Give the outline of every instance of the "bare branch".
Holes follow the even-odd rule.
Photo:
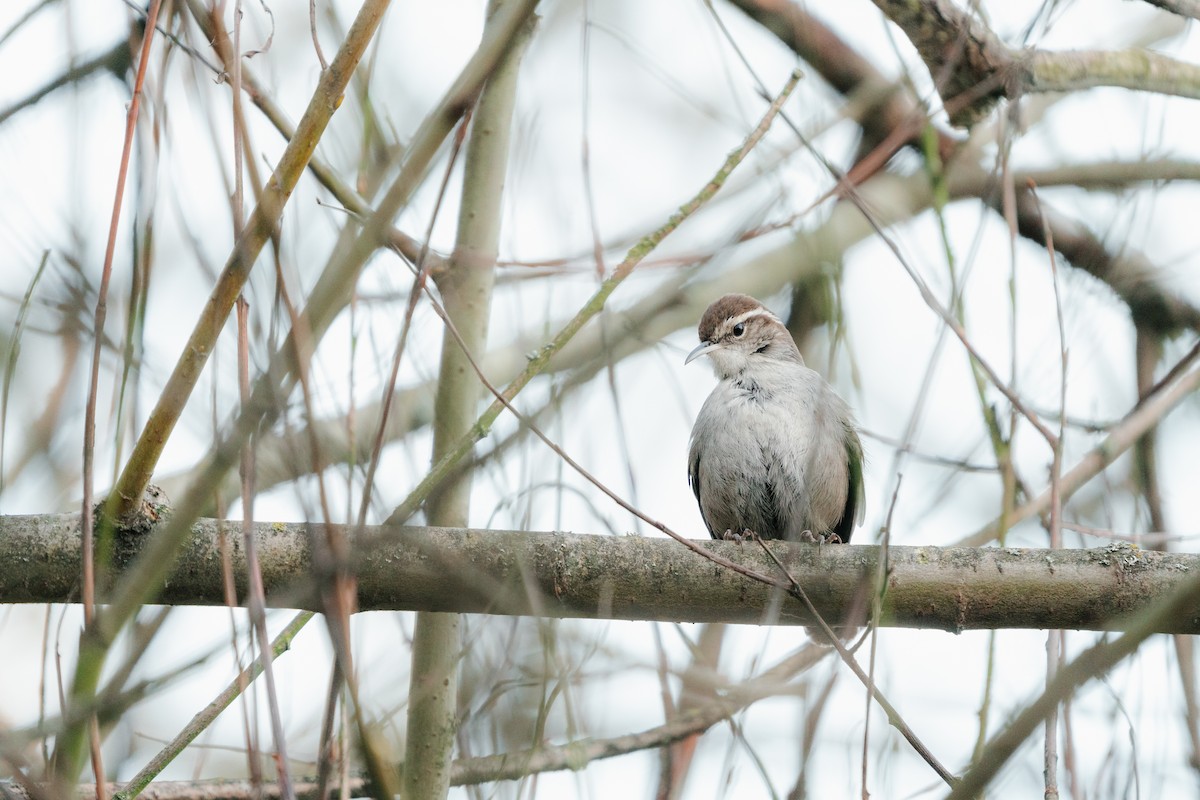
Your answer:
[[[1131,49],[1116,51],[1067,51],[1019,50],[1007,47],[980,19],[947,0],[922,0],[913,3],[896,0],[875,0],[876,5],[906,34],[926,64],[953,124],[967,127],[984,117],[1000,98],[1017,99],[1024,92],[1064,92],[1100,86],[1110,86],[1191,98],[1200,98],[1200,66],[1147,50]]]
[[[369,528],[352,544],[361,610],[420,610],[552,617],[796,625],[813,625],[813,616],[780,588],[738,574],[668,539],[445,528]],[[890,547],[888,581],[880,625],[957,631],[986,628],[1064,628],[1121,630],[1127,617],[1200,571],[1200,554],[1167,553],[1114,544],[1100,549],[1072,550]],[[73,602],[80,555],[78,514],[0,518],[0,601],[8,603]],[[820,547],[772,541],[766,545],[781,559],[823,618],[841,620],[865,581],[873,581],[880,550],[875,546]],[[254,526],[270,606],[322,609],[312,569],[306,525],[264,522]],[[216,520],[204,519],[194,525],[177,568],[157,590],[157,602],[181,605],[220,605],[224,602]],[[764,575],[779,574],[773,559],[759,550],[726,541],[696,541],[697,548]],[[117,570],[126,569],[144,542],[157,535],[155,530],[120,541]],[[1160,632],[1200,633],[1200,607],[1165,623]],[[238,545],[233,559],[243,583],[244,552]]]
[[[1115,51],[1070,51],[1060,52],[1034,51],[1029,58],[1026,90],[1037,92],[1068,92],[1097,87],[1115,87],[1200,100],[1200,66],[1145,49],[1127,49]]]

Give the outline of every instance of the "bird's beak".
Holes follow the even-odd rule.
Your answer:
[[[719,344],[703,341],[689,353],[685,360],[685,365],[702,356],[718,348]]]

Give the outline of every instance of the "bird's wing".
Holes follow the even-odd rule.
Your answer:
[[[843,543],[849,541],[855,527],[861,524],[865,516],[865,488],[863,475],[864,455],[860,438],[852,422],[847,422],[845,429],[845,443],[847,454],[848,478],[849,476],[846,504],[836,530]]]
[[[700,464],[700,454],[694,436],[689,446],[688,459],[688,478],[689,484],[698,503],[700,499],[700,476],[699,472]]]
[[[704,513],[704,508],[700,501],[701,495],[701,486],[700,465],[701,461],[699,449],[694,441],[689,449],[688,466],[688,480],[701,511],[702,516],[711,536],[716,539]]]

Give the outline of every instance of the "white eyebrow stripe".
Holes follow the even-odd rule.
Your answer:
[[[728,319],[726,325],[731,327],[737,324],[745,322],[750,319],[756,317],[766,317],[774,321],[782,324],[778,317],[767,309],[761,307],[746,311],[739,315]]]

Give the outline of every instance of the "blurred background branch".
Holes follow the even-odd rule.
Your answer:
[[[101,258],[135,50],[145,35],[144,11],[124,0],[20,0],[0,6],[0,244],[0,348],[5,354],[0,426],[0,529],[0,583],[0,649],[13,654],[0,693],[0,773],[36,788],[60,727],[101,711],[105,773],[122,778],[155,763],[155,777],[250,776],[237,790],[271,794],[274,768],[380,796],[398,764],[427,741],[406,722],[415,697],[413,612],[336,613],[296,634],[275,666],[287,763],[271,751],[259,683],[240,681],[234,703],[164,767],[155,758],[197,710],[256,662],[244,610],[184,605],[233,603],[246,579],[236,536],[222,537],[213,518],[240,519],[248,492],[273,604],[327,611],[318,598],[353,566],[364,608],[455,611],[460,634],[426,651],[447,670],[441,772],[423,795],[461,798],[654,794],[663,797],[927,796],[934,773],[889,727],[871,692],[885,692],[940,763],[987,783],[990,795],[1186,796],[1200,773],[1193,613],[1156,628],[1178,636],[1120,640],[1103,630],[1195,574],[1200,301],[1198,9],[1193,1],[1015,4],[933,0],[814,6],[783,0],[634,3],[547,0],[509,89],[511,125],[465,120],[532,2],[523,2],[497,34],[481,0],[377,4],[379,33],[364,37],[357,4],[167,3],[156,27],[109,291],[109,324],[95,334]],[[785,550],[821,612],[837,622],[861,590],[884,615],[860,652],[867,688],[836,660],[812,656],[777,681],[772,667],[801,657],[795,625],[807,619],[792,599],[662,539],[644,520],[689,533],[703,530],[683,469],[689,429],[712,376],[682,364],[705,306],[731,290],[755,295],[786,321],[804,356],[853,406],[867,445],[867,521],[850,549]],[[78,664],[78,516],[45,516],[79,506],[82,388],[95,339],[100,344],[95,481],[147,514],[142,537],[120,537],[100,648],[111,665],[95,698],[61,707]],[[417,502],[452,406],[473,428],[453,470],[454,509]],[[795,69],[804,76],[737,170],[709,182]],[[1012,745],[1040,723],[994,741],[1001,720],[1048,718],[1046,756]],[[442,359],[443,305],[465,325],[472,363]],[[704,546],[762,575],[776,575],[755,543]],[[477,394],[476,366],[493,386],[521,385],[511,413]],[[456,298],[459,276],[486,260],[491,292]],[[394,542],[378,526],[403,502],[416,527]],[[352,713],[339,708],[334,661],[354,671]],[[243,184],[270,211],[241,233]],[[217,307],[239,294],[246,310],[239,341]],[[1046,670],[1044,625],[1074,628]],[[235,373],[240,344],[257,391],[245,402]],[[469,190],[504,164],[504,178],[477,204]],[[152,470],[177,507],[139,492]],[[458,145],[479,140],[482,164],[464,165]],[[345,552],[337,542],[361,517],[367,531]],[[1089,651],[1104,656],[1103,670],[1070,666]],[[546,344],[568,327],[574,338],[551,358]],[[1044,693],[1064,673],[1073,681],[1064,694]],[[171,610],[140,607],[157,590]],[[253,464],[232,475],[244,443]],[[149,428],[156,453],[134,443]],[[1043,550],[1057,530],[1067,550]]]

